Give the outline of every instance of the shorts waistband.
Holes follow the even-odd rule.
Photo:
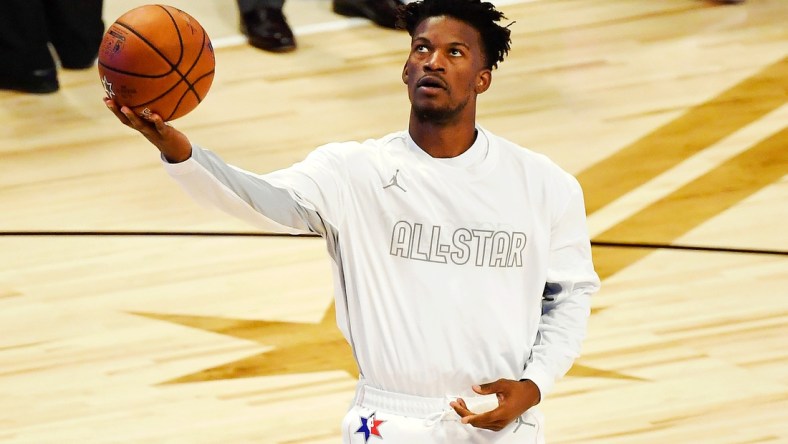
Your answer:
[[[356,394],[355,404],[362,407],[394,414],[412,417],[425,418],[437,412],[440,412],[449,408],[449,400],[445,398],[434,398],[422,397],[387,391],[374,388],[364,384],[359,384]]]
[[[386,391],[369,386],[362,382],[357,385],[355,405],[372,410],[403,416],[419,418],[428,418],[440,413],[449,413],[459,419],[449,403],[457,399],[457,396],[434,397],[424,397]],[[470,409],[479,413],[497,407],[497,399],[495,395],[477,396],[463,397]]]

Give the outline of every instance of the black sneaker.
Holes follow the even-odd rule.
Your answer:
[[[243,34],[247,36],[249,44],[257,48],[272,52],[288,52],[296,49],[296,42],[292,31],[281,9],[275,8],[261,7],[241,14],[241,29]]]
[[[57,77],[57,73],[55,68],[42,69],[35,70],[27,74],[14,76],[4,74],[0,75],[0,89],[13,90],[28,93],[43,94],[56,92],[59,88],[59,83]]]

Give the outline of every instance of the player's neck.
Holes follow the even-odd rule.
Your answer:
[[[450,158],[459,156],[472,146],[476,137],[475,121],[471,119],[448,123],[438,123],[421,121],[411,116],[409,127],[409,134],[416,144],[429,155],[435,158]]]

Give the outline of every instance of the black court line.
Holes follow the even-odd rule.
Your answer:
[[[231,232],[212,232],[190,231],[165,232],[155,231],[0,231],[0,237],[44,237],[48,236],[55,237],[88,237],[92,236],[139,237],[320,237],[316,234],[299,234],[295,235],[282,233]]]
[[[300,237],[311,238],[320,237],[316,234],[299,234],[295,235],[276,233],[239,232],[213,232],[191,231],[168,232],[156,231],[0,231],[0,237],[89,237],[93,236],[136,237],[287,237],[296,238]],[[648,243],[640,243],[597,241],[592,241],[590,245],[599,247],[647,249],[681,250],[707,252],[767,255],[788,256],[788,251],[778,250],[700,246]]]
[[[788,256],[788,251],[759,249],[719,247],[714,247],[687,245],[644,243],[611,242],[605,241],[591,241],[592,246],[602,247],[625,248],[648,249],[683,250],[709,252],[747,254],[774,255]]]

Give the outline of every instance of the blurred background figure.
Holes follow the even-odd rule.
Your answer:
[[[241,29],[251,45],[264,50],[274,52],[287,52],[296,49],[296,42],[292,31],[283,13],[284,0],[237,0],[241,19]],[[398,8],[402,3],[398,0],[332,0],[332,10],[338,14],[350,17],[362,17],[370,20],[379,26],[395,29]]]
[[[104,24],[102,20],[103,0],[3,0],[0,16],[0,89],[13,90],[30,93],[49,93],[58,91],[57,64],[66,69],[85,69],[94,66],[104,31]]]
[[[296,46],[294,35],[283,13],[284,0],[237,0],[241,21],[241,30],[252,46],[271,52],[286,52],[294,50]]]

